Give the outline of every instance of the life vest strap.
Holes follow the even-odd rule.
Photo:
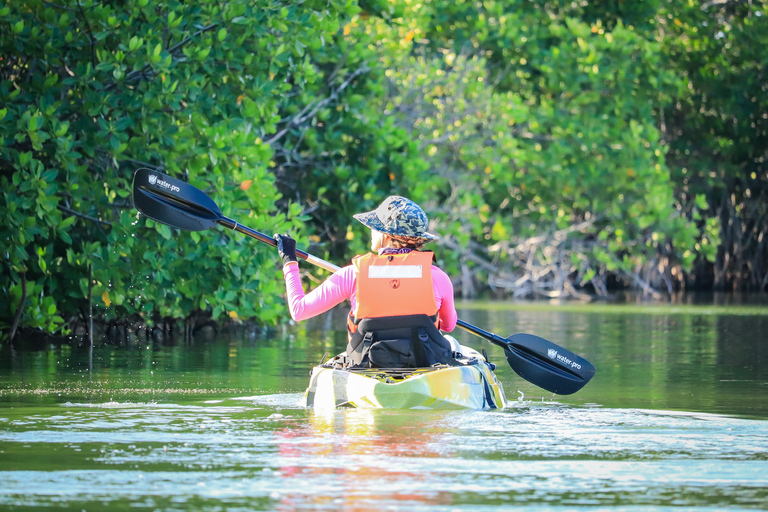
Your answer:
[[[373,332],[369,331],[364,334],[362,342],[363,346],[361,358],[361,361],[366,361],[372,344],[373,344],[374,340]]]
[[[350,312],[347,318],[347,326],[350,333],[354,333],[357,332],[359,323],[364,320],[375,320],[370,318],[355,318],[352,312]],[[438,313],[433,314],[435,315],[427,316],[430,320],[435,326],[437,328],[439,323],[438,318]],[[401,321],[399,319],[407,319],[411,317],[422,316],[425,315],[409,315],[402,317],[380,317],[380,319],[389,318],[397,318],[397,322]],[[397,325],[393,325],[393,327],[397,327]]]

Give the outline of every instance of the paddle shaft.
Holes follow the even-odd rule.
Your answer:
[[[223,217],[216,220],[218,224],[227,228],[232,229],[276,248],[277,243],[273,238],[265,234],[240,224],[234,220],[227,217]],[[324,269],[330,272],[336,272],[340,267],[307,253],[304,251],[297,249],[295,254],[299,257],[314,265]]]
[[[485,339],[503,348],[508,348],[508,341],[497,335],[470,324],[458,318],[457,322],[457,326],[472,334]]]

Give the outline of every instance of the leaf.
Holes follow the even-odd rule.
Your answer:
[[[124,116],[115,122],[115,129],[121,132],[132,126],[134,123],[132,117],[128,116]]]
[[[29,117],[28,124],[28,128],[29,132],[34,132],[38,130],[38,129],[42,124],[42,118],[37,115],[33,115]]]
[[[130,39],[129,44],[129,50],[133,52],[134,51],[140,48],[144,41],[136,36],[134,36]]]
[[[73,215],[72,214],[71,216],[64,218],[59,225],[59,229],[66,229],[73,225],[77,219],[78,218]]]
[[[167,225],[159,223],[156,223],[156,229],[159,234],[166,240],[170,240],[172,236],[171,228]]]

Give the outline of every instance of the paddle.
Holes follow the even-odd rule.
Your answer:
[[[595,367],[587,360],[543,338],[530,334],[522,333],[514,334],[505,339],[470,324],[459,319],[456,324],[463,329],[487,340],[503,348],[509,364],[516,373],[526,380],[544,389],[557,394],[566,395],[574,393],[583,387],[595,375]]]
[[[244,234],[274,247],[277,243],[272,237],[242,225],[223,215],[216,203],[206,194],[192,185],[159,172],[140,168],[134,175],[133,196],[136,208],[149,218],[182,230],[199,231],[211,228],[217,224]],[[458,326],[503,348],[508,361],[513,370],[524,379],[550,392],[566,395],[579,391],[595,374],[595,367],[585,359],[545,339],[529,334],[515,334],[505,339],[458,319]],[[318,267],[334,273],[339,267],[298,249],[297,256]]]
[[[213,227],[217,224],[239,232],[275,247],[277,243],[272,237],[239,224],[235,221],[224,216],[214,201],[202,191],[187,183],[159,172],[146,169],[138,169],[134,174],[133,191],[134,203],[137,209],[149,218],[176,228],[189,231],[202,231]],[[297,249],[297,256],[319,267],[334,273],[339,267]]]

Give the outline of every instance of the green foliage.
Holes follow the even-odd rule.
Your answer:
[[[161,168],[213,193],[223,210],[268,232],[299,230],[302,218],[290,209],[290,220],[274,209],[280,197],[269,169],[273,153],[263,136],[276,130],[278,107],[288,91],[298,92],[314,81],[317,71],[306,52],[333,40],[342,19],[350,16],[356,8],[343,1],[323,2],[323,11],[289,1],[160,3],[136,0],[117,7],[92,1],[60,3],[9,1],[0,11],[0,186],[0,228],[5,262],[0,275],[1,293],[11,299],[0,305],[0,329],[7,330],[21,308],[20,326],[59,330],[87,310],[89,287],[102,318],[184,316],[199,308],[210,310],[215,318],[254,317],[273,322],[282,312],[279,276],[273,251],[258,251],[243,237],[224,232],[180,234],[137,215],[130,198],[131,175],[137,167]],[[21,282],[27,281],[26,301],[22,304]],[[86,277],[92,268],[91,284]]]
[[[131,177],[137,167],[159,168],[212,193],[224,212],[265,232],[290,231],[314,253],[340,263],[368,247],[368,234],[351,216],[374,207],[389,194],[404,194],[425,205],[443,236],[441,262],[454,274],[477,265],[492,283],[529,280],[537,263],[557,293],[589,282],[600,292],[610,276],[643,287],[665,285],[670,291],[691,272],[716,272],[715,284],[749,274],[754,285],[768,284],[766,137],[764,75],[768,37],[764,2],[700,4],[681,0],[602,4],[553,0],[395,2],[330,0],[168,3],[129,0],[118,7],[90,0],[53,3],[11,0],[0,7],[0,229],[4,264],[0,272],[0,331],[16,325],[52,332],[69,328],[87,312],[89,295],[102,319],[181,317],[203,309],[218,319],[251,317],[272,323],[285,314],[275,252],[227,231],[179,233],[137,215],[130,198]]]
[[[423,23],[423,49],[393,76],[398,92],[388,103],[389,111],[421,142],[434,176],[414,181],[414,195],[440,212],[443,232],[455,238],[463,253],[455,258],[454,271],[471,246],[488,247],[500,260],[515,260],[514,253],[530,239],[544,235],[550,243],[535,246],[536,257],[544,266],[559,265],[579,284],[608,273],[635,279],[638,268],[655,266],[661,253],[689,271],[700,230],[676,208],[673,185],[664,159],[665,149],[656,125],[655,108],[668,103],[682,82],[671,70],[663,70],[661,46],[615,19],[609,31],[601,22],[584,23],[587,13],[570,11],[557,17],[544,9],[531,9],[526,2],[456,2],[432,5]],[[560,246],[558,256],[551,254],[552,245]]]
[[[768,59],[768,1],[734,2],[701,5],[685,2],[675,2],[670,5],[662,27],[664,52],[670,65],[683,79],[677,101],[667,106],[662,115],[668,125],[669,161],[675,163],[673,177],[681,197],[688,205],[696,205],[707,214],[699,220],[708,234],[700,247],[708,260],[715,263],[713,275],[704,277],[716,288],[768,289],[768,174],[765,151],[768,146],[768,100],[765,93],[765,76]],[[717,252],[716,241],[720,236],[723,243]]]
[[[275,152],[274,169],[280,190],[284,196],[306,205],[314,222],[316,234],[312,250],[325,258],[342,261],[367,249],[370,234],[351,216],[361,211],[374,208],[382,198],[394,193],[408,194],[408,189],[426,170],[424,161],[419,158],[418,145],[403,128],[381,114],[380,105],[387,97],[386,79],[388,62],[398,62],[411,48],[395,35],[406,28],[389,20],[402,7],[390,2],[367,2],[364,10],[354,16],[320,47],[308,50],[308,55],[318,68],[318,79],[295,94],[289,94],[279,106],[281,121],[276,134],[269,140]]]

